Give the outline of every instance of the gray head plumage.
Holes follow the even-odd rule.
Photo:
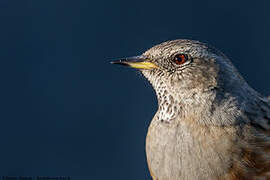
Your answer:
[[[205,124],[214,123],[219,124],[226,124],[237,123],[228,121],[226,117],[214,117],[215,112],[211,108],[215,102],[222,102],[216,99],[226,99],[225,103],[219,111],[225,111],[224,115],[231,114],[238,117],[241,113],[244,99],[250,98],[244,95],[255,93],[247,84],[227,57],[223,53],[208,45],[197,41],[187,40],[174,40],[159,44],[151,48],[139,56],[120,60],[114,63],[127,65],[139,69],[152,85],[156,92],[159,105],[158,116],[160,120],[171,121],[176,117],[180,117],[187,113],[202,116],[207,116],[207,118],[198,118]],[[213,115],[213,118],[208,117]],[[210,120],[215,119],[215,122]],[[206,112],[199,112],[202,110]],[[235,120],[237,118],[231,118]]]

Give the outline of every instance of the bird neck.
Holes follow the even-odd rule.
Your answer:
[[[250,94],[250,97],[253,96],[252,91],[247,92],[251,88],[245,87],[241,92],[240,90],[234,91],[225,91],[217,87],[212,89],[209,89],[204,91],[196,89],[178,89],[177,92],[165,83],[160,80],[160,83],[154,87],[158,101],[158,110],[156,116],[158,121],[169,123],[173,122],[176,119],[183,121],[188,117],[188,120],[193,119],[195,123],[203,125],[212,126],[230,126],[234,124],[239,124],[243,119],[239,118],[245,110],[245,108],[250,105],[246,102],[251,102],[251,100],[247,100],[247,97],[241,95],[241,94]],[[247,91],[246,93],[243,93],[243,91]]]
[[[164,74],[160,74],[149,71],[143,71],[144,76],[149,80],[155,90],[158,102],[158,109],[155,120],[170,123],[177,119],[185,120],[185,118],[194,119],[194,122],[203,125],[228,126],[240,123],[235,121],[241,121],[241,115],[244,110],[248,106],[247,102],[250,102],[256,95],[254,90],[248,86],[246,82],[236,78],[233,80],[227,80],[228,82],[221,83],[215,86],[188,88],[181,84],[182,82],[177,83],[173,82],[169,79],[164,78]]]
[[[169,83],[171,83],[169,79],[164,78],[164,76],[162,72],[158,73],[150,71],[142,71],[143,75],[147,78],[155,91],[157,97],[158,103],[158,111],[157,111],[155,120],[157,120],[161,122],[170,123],[174,121],[177,118],[181,117],[183,114],[188,112],[188,109],[192,109],[196,111],[196,107],[198,107],[198,105],[194,105],[198,101],[194,100],[194,97],[196,97],[196,95],[201,98],[204,98],[204,96],[200,94],[199,95],[200,91],[196,88],[192,89],[186,88],[174,88],[176,87]],[[189,108],[189,106],[192,106],[193,104],[194,106],[193,108]],[[176,85],[177,87],[177,84],[173,84]]]

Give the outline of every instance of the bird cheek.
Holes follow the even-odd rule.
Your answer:
[[[170,85],[170,86],[175,87],[176,86],[177,87],[181,80],[180,79],[178,76],[172,76],[169,81]]]

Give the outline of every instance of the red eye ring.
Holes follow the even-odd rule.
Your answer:
[[[179,65],[184,64],[188,59],[188,58],[186,54],[179,54],[175,55],[173,59],[174,63],[175,63]]]

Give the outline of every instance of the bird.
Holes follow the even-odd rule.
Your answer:
[[[152,180],[270,180],[270,104],[269,99],[253,89],[240,74],[227,56],[213,46],[194,40],[178,39],[161,43],[152,47],[140,55],[127,58],[121,58],[111,63],[128,66],[137,69],[150,83],[155,91],[158,103],[157,110],[148,128],[145,147],[148,166]]]

